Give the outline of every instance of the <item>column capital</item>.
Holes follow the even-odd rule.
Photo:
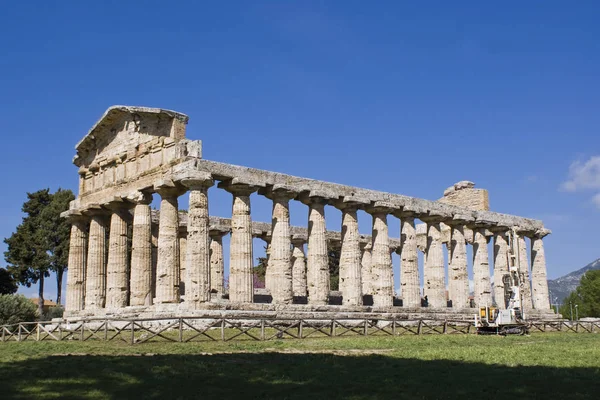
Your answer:
[[[93,217],[107,217],[111,214],[108,211],[99,204],[90,204],[90,205],[81,211],[84,216]]]
[[[397,207],[396,207],[391,203],[384,201],[376,201],[371,204],[367,206],[363,209],[368,213],[372,215],[379,214],[393,214],[397,210],[399,211]]]
[[[509,231],[511,229],[507,226],[498,225],[494,226],[491,226],[488,228],[490,232],[494,233],[495,234],[503,234]]]
[[[71,209],[61,213],[61,217],[66,219],[68,223],[75,224],[85,223],[89,221],[89,217],[83,214],[82,210],[76,209]]]
[[[235,180],[231,180],[227,181],[223,181],[218,184],[217,187],[223,189],[228,192],[236,196],[248,196],[257,191],[259,187],[251,185],[242,183],[233,182]]]
[[[229,234],[229,231],[225,231],[219,230],[210,229],[209,231],[209,235],[211,239],[219,239],[228,234]]]
[[[553,232],[549,229],[544,228],[537,230],[533,236],[534,238],[538,239],[542,239],[546,236],[552,233]]]
[[[313,204],[321,205],[325,205],[329,204],[329,199],[325,197],[318,195],[316,195],[312,192],[306,192],[298,195],[298,200],[304,204],[308,206],[315,205]]]
[[[298,191],[294,188],[290,186],[279,184],[275,184],[275,185],[268,187],[258,189],[258,193],[272,200],[289,200],[294,198],[298,195]]]
[[[128,213],[129,210],[135,207],[135,203],[130,202],[120,197],[115,197],[114,199],[102,205],[102,207],[111,212],[111,213],[118,212]]]
[[[203,171],[186,171],[184,175],[178,177],[178,182],[190,190],[201,190],[209,188],[214,185],[214,181],[211,174],[207,172]]]

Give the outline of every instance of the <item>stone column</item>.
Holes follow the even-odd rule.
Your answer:
[[[551,308],[550,304],[546,268],[545,253],[544,251],[543,238],[551,232],[546,229],[544,229],[537,232],[531,239],[531,269],[532,291],[533,304],[536,309],[543,310],[548,310]]]
[[[265,271],[264,282],[265,288],[269,294],[271,293],[272,277],[272,269],[268,269],[271,249],[271,231],[267,232],[263,232],[257,237],[264,241],[265,245]]]
[[[85,291],[85,310],[104,308],[106,299],[106,218],[104,212],[98,209],[93,209],[88,211],[91,218],[89,233]]]
[[[464,230],[464,226],[462,221],[450,221],[447,223],[451,225],[451,235],[448,258],[449,265],[448,272],[448,287],[449,297],[452,302],[452,307],[457,310],[470,307],[469,296],[469,288],[467,262],[466,246],[466,242]]]
[[[324,206],[326,202],[324,199],[317,197],[310,197],[302,201],[309,206],[308,221],[307,268],[308,303],[312,305],[327,305],[329,300],[330,282],[327,243]]]
[[[372,293],[371,275],[372,251],[372,241],[367,243],[360,243],[362,253],[361,262],[361,275],[362,291],[363,295],[371,295]]]
[[[508,245],[507,228],[495,227],[497,228],[493,228],[494,236],[494,296],[496,305],[501,309],[505,309],[507,305],[505,299],[505,289],[503,279],[505,275],[510,274],[508,259]]]
[[[372,238],[372,258],[371,263],[372,286],[373,306],[378,307],[389,307],[393,306],[393,295],[392,262],[390,252],[387,219],[388,210],[377,207],[367,208],[367,212],[371,214],[373,219]]]
[[[253,302],[253,270],[254,266],[252,238],[252,228],[250,198],[250,194],[256,191],[254,187],[243,185],[234,185],[226,184],[222,183],[218,185],[233,194],[231,229],[230,252],[229,298],[231,302],[242,302],[249,303]]]
[[[477,307],[492,305],[491,286],[490,278],[489,259],[487,239],[485,235],[485,229],[482,227],[475,227],[473,230],[474,239],[473,240],[473,269],[474,291],[474,302]]]
[[[401,244],[399,253],[401,258],[401,286],[403,307],[421,307],[420,281],[419,274],[417,244],[416,229],[413,215],[407,214],[400,214],[401,223],[400,238]]]
[[[189,189],[189,202],[187,236],[186,273],[187,273],[186,284],[186,302],[190,308],[197,308],[199,304],[210,301],[210,246],[209,223],[208,200],[208,190],[214,183],[210,174],[203,174],[196,177],[183,179],[181,183]]]
[[[109,244],[108,260],[107,265],[107,287],[106,308],[111,309],[117,309],[126,307],[129,302],[128,284],[129,280],[128,251],[128,220],[131,218],[127,209],[123,209],[124,205],[120,202],[115,204],[111,203],[106,207],[112,210],[110,223]]]
[[[88,219],[82,216],[70,216],[68,221],[72,224],[71,227],[70,242],[67,275],[67,288],[65,310],[67,312],[71,312],[83,310],[84,306],[85,284],[85,279],[87,251],[87,246],[88,242],[87,233]]]
[[[293,248],[292,253],[292,271],[293,293],[294,297],[306,297],[308,293],[307,292],[306,257],[304,251],[304,245],[307,239],[301,238],[292,238],[292,244]]]
[[[287,190],[273,190],[268,195],[273,201],[270,256],[269,254],[267,271],[269,271],[270,277],[269,288],[271,292],[272,300],[273,304],[289,304],[293,302],[292,268],[291,257],[292,257],[291,244],[289,206],[289,199],[295,195]]]
[[[425,251],[424,276],[424,295],[427,296],[428,306],[435,308],[443,308],[447,307],[445,283],[445,269],[441,237],[440,220],[435,218],[428,218],[422,217],[421,219],[427,223],[427,239]]]
[[[529,263],[527,253],[527,248],[526,244],[525,237],[522,233],[518,233],[517,241],[519,262],[520,270],[523,305],[523,310],[531,310],[533,307],[531,289],[531,285],[529,273]]]
[[[150,202],[151,202],[151,196],[147,195],[135,206],[134,212],[131,257],[130,296],[130,306],[148,306],[153,304],[152,283],[152,226]]]
[[[179,244],[179,265],[180,287],[180,296],[186,296],[186,287],[188,287],[187,281],[188,277],[187,270],[186,271],[187,263],[187,227],[180,227],[178,240]],[[184,301],[187,303],[187,295]]]
[[[345,203],[337,205],[342,211],[341,247],[339,273],[339,289],[342,293],[343,305],[358,306],[363,305],[363,298],[361,276],[361,252],[359,242],[359,235],[357,214],[358,206]]]
[[[180,189],[170,186],[159,186],[154,188],[161,197],[159,224],[158,249],[158,254],[156,278],[156,304],[171,303],[179,303],[180,298],[179,287],[180,282],[179,269],[179,246],[178,235],[179,229],[178,206],[178,197],[181,193]]]
[[[224,267],[223,248],[222,239],[226,232],[212,231],[210,233],[211,238],[210,247],[210,253],[211,275],[210,281],[211,285],[211,292],[217,294],[217,298],[222,298],[224,291]]]

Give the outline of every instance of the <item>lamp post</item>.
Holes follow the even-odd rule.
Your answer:
[[[578,306],[576,303],[575,305],[576,321],[578,321]]]
[[[573,305],[571,301],[569,302],[570,308],[570,319],[572,323],[573,320]]]

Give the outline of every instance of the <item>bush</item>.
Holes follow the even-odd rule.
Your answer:
[[[31,300],[22,295],[10,295],[0,295],[0,325],[5,325],[16,324],[20,322],[30,322],[35,321],[37,314],[37,307]]]
[[[64,309],[61,305],[56,307],[50,308],[44,315],[42,319],[44,320],[42,321],[50,321],[55,318],[62,318],[64,313]]]

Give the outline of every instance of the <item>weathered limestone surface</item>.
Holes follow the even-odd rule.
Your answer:
[[[475,210],[488,211],[489,209],[489,198],[488,191],[484,189],[474,189],[475,183],[468,181],[461,181],[446,189],[442,198],[438,200],[439,202],[469,209]]]
[[[85,279],[87,244],[87,219],[80,217],[70,219],[72,225],[71,229],[69,254],[67,276],[67,292],[65,308],[68,311],[78,311],[84,308]]]
[[[89,232],[88,251],[85,292],[85,309],[91,309],[104,308],[106,297],[106,221],[103,215],[94,213],[91,217]]]
[[[372,211],[373,221],[373,229],[372,238],[373,236],[371,267],[373,305],[377,307],[387,307],[393,305],[393,295],[394,297],[392,274],[392,262],[389,247],[387,216],[385,212]]]
[[[307,288],[306,261],[306,257],[304,251],[304,247],[305,239],[292,239],[293,250],[292,251],[292,268],[293,290],[293,296],[305,297],[308,295]]]
[[[400,249],[401,263],[401,279],[400,279],[402,291],[403,306],[408,307],[421,307],[421,296],[419,274],[417,244],[417,238],[415,226],[414,217],[410,216],[401,216],[401,245]]]
[[[223,247],[222,238],[225,233],[219,232],[211,232],[210,252],[211,274],[211,292],[217,294],[217,298],[221,298],[224,293],[224,268]]]
[[[161,197],[158,245],[157,276],[156,277],[156,303],[179,303],[180,296],[179,283],[180,285],[179,268],[179,248],[178,233],[179,229],[178,216],[178,200],[179,190],[170,188],[165,188],[157,190]]]
[[[467,263],[466,242],[464,231],[464,226],[460,224],[452,226],[451,233],[451,239],[448,258],[449,262],[448,275],[448,285],[449,297],[452,302],[452,307],[459,308],[464,308],[469,307],[469,289]]]
[[[133,228],[131,262],[130,291],[130,305],[135,306],[152,305],[153,300],[152,291],[152,245],[151,222],[151,210],[149,204],[150,198],[147,201],[138,203],[135,207],[134,211]]]
[[[272,229],[271,248],[270,255],[268,261],[268,268],[271,272],[271,278],[270,287],[273,303],[278,304],[291,304],[293,300],[292,267],[291,258],[292,254],[291,249],[290,223],[289,208],[289,194],[283,193],[273,193]]]
[[[129,297],[128,288],[129,275],[128,266],[128,252],[127,237],[128,227],[127,220],[130,217],[122,211],[113,211],[111,217],[109,239],[109,249],[107,267],[107,288],[106,307],[111,309],[120,308],[127,306]]]
[[[442,308],[447,306],[445,291],[445,272],[443,252],[441,240],[440,225],[439,221],[429,221],[427,224],[428,230],[427,245],[425,253],[424,278],[424,294],[427,296],[428,306],[435,308]]]
[[[189,278],[186,268],[187,264],[187,232],[182,232],[180,225],[179,239],[178,237],[179,245],[179,266],[180,288],[180,296],[186,296],[186,287],[189,286],[187,282]]]
[[[491,288],[489,262],[489,258],[487,240],[482,229],[476,228],[474,231],[473,258],[473,269],[474,291],[474,300],[477,307],[492,305]]]
[[[495,233],[494,238],[494,296],[496,305],[502,309],[506,308],[504,289],[504,284],[502,280],[503,276],[509,273],[508,252],[508,239],[506,231],[500,231]]]
[[[325,203],[313,197],[308,203],[309,207],[308,225],[307,266],[308,299],[309,304],[318,305],[324,305],[328,303],[330,284],[329,270],[327,250],[327,241],[324,208]]]
[[[362,286],[362,293],[365,295],[372,295],[372,274],[371,270],[372,264],[372,242],[370,243],[361,243],[362,251],[361,264],[362,272],[361,276]]]
[[[519,234],[517,241],[518,250],[518,254],[520,261],[520,269],[522,276],[522,284],[523,310],[531,310],[533,307],[531,289],[531,283],[529,273],[529,265],[527,253],[527,248],[526,244],[525,237]]]
[[[546,230],[541,233],[531,238],[531,272],[533,305],[537,309],[542,310],[546,310],[550,309],[548,286],[546,272],[546,265],[544,248],[542,238],[550,232]]]
[[[363,300],[361,276],[361,252],[359,242],[359,236],[357,213],[357,206],[346,205],[342,211],[342,244],[340,256],[339,277],[339,288],[342,293],[343,304],[350,305],[362,305]]]

